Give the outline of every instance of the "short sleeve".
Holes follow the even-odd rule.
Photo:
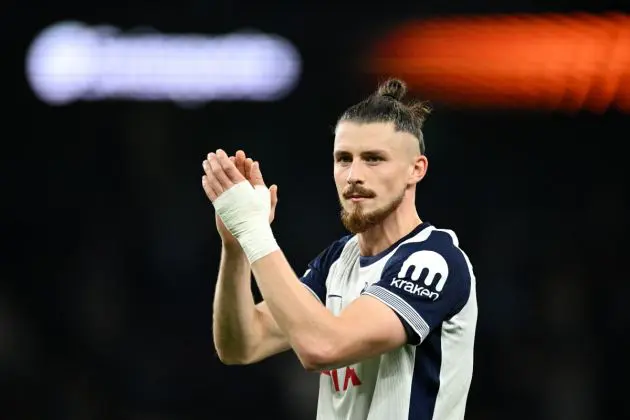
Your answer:
[[[339,258],[344,247],[351,236],[347,236],[333,243],[308,264],[308,267],[300,279],[306,288],[324,305],[326,301],[326,282],[331,265]]]
[[[326,279],[323,274],[320,270],[316,268],[317,259],[314,259],[309,265],[307,269],[300,279],[300,280],[309,291],[321,302],[325,302],[326,296],[326,287],[325,283]]]
[[[438,326],[445,320],[458,313],[468,301],[471,290],[472,272],[462,251],[454,244],[447,233],[433,232],[429,241],[402,244],[387,262],[383,270],[379,281],[368,287],[363,293],[378,299],[395,311],[403,323],[408,335],[408,344],[418,345]]]

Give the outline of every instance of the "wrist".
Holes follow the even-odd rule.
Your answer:
[[[269,224],[270,204],[269,190],[263,185],[252,186],[248,181],[242,181],[229,188],[213,201],[214,208],[227,229],[239,243],[250,264],[259,259],[279,249]]]
[[[279,249],[279,247],[273,233],[272,229],[268,223],[260,223],[252,226],[241,234],[238,239],[241,247],[248,260],[250,265],[259,259]]]
[[[237,256],[241,256],[245,257],[244,252],[240,244],[236,239],[226,241],[222,241],[222,253],[227,255],[236,257]]]

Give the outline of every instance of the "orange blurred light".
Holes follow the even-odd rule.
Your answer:
[[[544,15],[506,15],[442,18],[406,24],[388,35],[373,50],[369,67],[371,71],[383,76],[393,75],[405,79],[411,88],[435,101],[461,106],[574,111],[585,110],[602,113],[612,106],[630,113],[630,16],[619,14],[594,15],[582,14],[563,15],[548,14]]]

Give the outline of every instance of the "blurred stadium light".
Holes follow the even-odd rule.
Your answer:
[[[39,99],[51,105],[61,105],[80,100],[124,99],[128,100],[163,101],[171,100],[180,103],[196,103],[214,100],[236,100],[269,101],[280,99],[291,91],[299,81],[301,70],[301,59],[296,47],[287,40],[276,35],[247,31],[211,37],[197,34],[169,35],[152,32],[122,34],[118,29],[109,26],[91,27],[78,22],[61,22],[50,26],[37,35],[29,48],[26,59],[26,76],[33,91]]]
[[[448,17],[404,24],[386,36],[370,53],[368,69],[381,76],[395,75],[406,79],[412,89],[437,102],[466,107],[491,107],[552,110],[570,112],[585,110],[598,113],[614,107],[623,112],[630,112],[630,16],[615,13],[599,15],[578,14],[512,15],[500,15],[472,17]]]

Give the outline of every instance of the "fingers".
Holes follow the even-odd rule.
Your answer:
[[[207,161],[210,171],[206,170],[206,174],[208,178],[213,177],[220,186],[221,188],[219,191],[215,190],[219,195],[222,191],[226,190],[232,186],[233,184],[228,176],[225,172],[222,165],[219,160],[219,156],[214,153],[209,153]],[[216,184],[211,180],[211,186],[216,187]]]
[[[271,203],[270,213],[269,218],[269,222],[272,223],[275,218],[275,212],[278,199],[277,192],[278,187],[274,184],[269,188]]]
[[[212,202],[217,198],[217,196],[213,189],[208,185],[208,180],[206,176],[202,176],[202,188],[203,188],[206,195]]]
[[[218,149],[216,153],[209,153],[205,162],[204,169],[208,178],[208,183],[218,195],[223,191],[228,189],[236,183],[243,181],[245,178],[238,170],[235,165],[236,157],[232,159],[222,150]],[[221,187],[220,190],[217,190],[217,184]]]
[[[245,154],[242,150],[238,150],[235,155],[234,158],[230,158],[233,162],[239,172],[245,177],[245,164],[246,156]]]
[[[254,185],[264,185],[264,180],[262,176],[258,162],[246,157],[246,154],[241,150],[237,151],[234,159],[231,159],[241,174]]]
[[[213,175],[208,161],[204,160],[202,164],[205,174],[202,178],[202,186],[208,198],[213,201],[220,195],[223,189],[219,182]]]
[[[271,200],[271,207],[273,210],[276,206],[278,199],[277,192],[278,188],[277,185],[274,184],[269,188]]]
[[[261,173],[259,164],[256,160],[252,165],[251,167],[249,180],[252,185],[264,185],[264,180]]]
[[[251,179],[251,168],[253,164],[253,160],[251,158],[247,158],[244,162],[244,170],[245,168],[244,174],[245,178],[249,180]]]
[[[202,178],[202,185],[209,199],[213,201],[220,196],[222,192],[230,188],[235,184],[248,179],[252,185],[264,185],[264,181],[258,162],[246,157],[246,155],[242,150],[238,150],[234,156],[229,157],[222,149],[218,149],[215,153],[209,153],[206,160],[202,164],[205,174]],[[272,207],[277,201],[277,186],[273,186],[272,195]]]
[[[220,166],[222,173],[226,176],[230,186],[239,182],[240,182],[246,179],[239,171],[236,167],[234,163],[230,160],[226,153],[222,149],[218,149],[216,155],[217,162]]]

